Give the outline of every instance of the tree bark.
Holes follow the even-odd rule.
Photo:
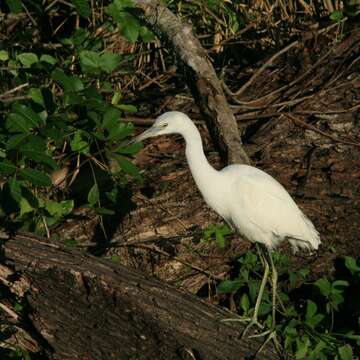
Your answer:
[[[142,10],[141,15],[134,13],[138,16],[144,16],[145,20],[154,31],[158,34],[160,38],[165,38],[172,46],[177,56],[180,60],[184,68],[184,72],[188,85],[192,92],[204,116],[211,135],[214,142],[218,147],[223,160],[228,163],[250,163],[249,158],[243,148],[236,120],[228,104],[220,82],[210,61],[205,50],[204,50],[199,41],[194,35],[190,26],[182,23],[169,9],[164,6],[157,0],[139,0],[134,2],[138,9]]]
[[[163,360],[176,359],[243,359],[254,354],[261,343],[261,339],[241,339],[242,325],[238,322],[222,322],[221,320],[235,317],[231,313],[207,303],[196,297],[179,291],[166,284],[114,263],[85,254],[76,250],[66,249],[30,235],[23,234],[13,237],[6,241],[4,248],[8,266],[12,265],[21,277],[28,284],[27,299],[30,310],[30,321],[37,334],[37,338],[44,344],[50,359],[97,359],[152,359]],[[258,354],[257,359],[277,359],[271,347],[267,346],[262,352]]]

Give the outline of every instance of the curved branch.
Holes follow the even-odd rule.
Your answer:
[[[194,95],[207,123],[208,128],[213,139],[214,143],[218,145],[222,158],[228,163],[251,163],[247,155],[242,146],[241,139],[235,118],[228,104],[222,88],[222,86],[208,57],[206,52],[201,45],[198,39],[194,35],[190,26],[182,23],[169,9],[164,6],[157,0],[137,0],[135,2],[137,9],[142,9],[142,15],[134,14],[139,17],[143,16],[145,20],[151,27],[161,38],[165,38],[172,46],[183,66],[183,70],[189,87]]]

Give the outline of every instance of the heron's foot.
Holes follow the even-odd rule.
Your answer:
[[[235,322],[248,323],[241,335],[241,339],[242,337],[243,339],[248,332],[253,326],[257,326],[261,330],[265,327],[258,321],[257,317],[240,317],[240,316],[236,318],[224,319],[220,321],[227,322]],[[258,335],[257,333],[256,336]]]
[[[274,345],[276,349],[279,353],[282,351],[282,348],[277,336],[275,328],[271,328],[261,333],[249,336],[249,338],[254,338],[266,336],[266,337],[263,343],[260,347],[256,352],[255,356],[255,358],[257,354],[261,352],[270,341],[273,341]]]
[[[246,322],[250,322],[248,324],[244,330],[241,336],[243,339],[248,332],[253,326],[257,326],[258,328],[263,329],[264,327],[257,319],[257,317],[251,317],[253,318],[248,318],[247,317]]]

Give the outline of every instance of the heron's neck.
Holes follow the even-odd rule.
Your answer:
[[[186,142],[186,156],[188,164],[189,164],[190,170],[197,185],[202,194],[205,196],[206,189],[208,189],[211,182],[216,180],[220,173],[212,167],[209,163],[204,153],[202,140],[200,134],[195,125],[193,125],[194,129],[188,132],[182,134]]]

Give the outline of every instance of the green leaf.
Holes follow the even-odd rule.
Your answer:
[[[7,128],[9,132],[20,132],[26,135],[28,134],[33,127],[33,125],[20,115],[15,113],[9,113],[7,117],[6,124],[6,128]]]
[[[118,122],[117,126],[112,129],[108,137],[108,140],[115,141],[117,141],[116,142],[124,139],[128,136],[132,134],[133,130],[133,125],[130,123],[125,123],[118,121]]]
[[[140,25],[138,20],[130,14],[126,13],[125,17],[124,15],[124,20],[122,29],[122,33],[131,43],[135,43],[138,38],[139,35]]]
[[[298,273],[304,280],[310,272],[309,269],[305,268],[301,268],[303,269],[298,270]]]
[[[87,200],[91,206],[95,206],[99,201],[99,191],[97,183],[94,183],[94,184],[90,190],[88,194]]]
[[[297,273],[293,272],[290,272],[289,276],[289,280],[290,286],[291,288],[295,288],[297,281]]]
[[[22,153],[25,157],[35,161],[41,163],[45,164],[49,166],[54,170],[58,169],[58,166],[56,162],[49,156],[43,152],[35,150],[24,150],[20,149],[21,155]]]
[[[115,3],[118,8],[118,9],[122,9],[131,8],[135,6],[135,4],[134,0],[114,0]]]
[[[244,282],[240,279],[236,279],[238,280],[225,280],[218,284],[216,288],[218,293],[221,294],[228,293],[232,293],[236,291],[242,287],[243,283]]]
[[[15,13],[19,13],[23,11],[22,7],[22,3],[21,0],[8,0],[6,1],[9,8],[10,12]]]
[[[26,133],[22,133],[20,134],[16,134],[10,137],[6,144],[6,148],[7,150],[11,150],[15,149],[20,145],[22,144],[25,139],[30,135]]]
[[[113,107],[109,107],[104,114],[103,117],[102,125],[109,133],[110,134],[119,126],[121,114],[120,111]]]
[[[222,233],[219,229],[216,229],[215,234],[216,241],[218,245],[221,249],[225,248],[225,239]]]
[[[31,134],[27,137],[27,141],[21,148],[21,150],[29,150],[34,151],[34,150],[46,153],[48,147],[47,140],[40,136]]]
[[[353,353],[351,346],[348,344],[346,344],[338,349],[338,354],[339,352],[340,358],[342,360],[354,360]]]
[[[20,203],[22,196],[21,186],[19,182],[15,179],[17,178],[12,178],[9,183],[9,185],[10,193],[13,199],[18,203]]]
[[[69,239],[65,240],[65,246],[68,248],[73,249],[77,247],[77,241],[74,239]]]
[[[112,98],[111,103],[113,105],[117,105],[119,102],[121,98],[122,97],[121,92],[117,91],[116,90]]]
[[[335,287],[345,287],[349,286],[349,282],[344,280],[335,280],[332,284],[333,289]]]
[[[323,314],[317,314],[307,320],[306,319],[306,323],[311,327],[314,328],[321,322],[322,322],[325,317]]]
[[[39,206],[39,202],[42,201],[41,198],[36,198],[32,192],[29,187],[24,187],[23,185],[22,190],[22,196],[25,198],[32,208],[37,209]]]
[[[327,297],[330,295],[332,287],[330,282],[326,279],[325,278],[321,278],[315,282],[315,286],[317,286],[322,294],[323,295],[326,297]]]
[[[40,89],[38,88],[30,88],[29,90],[29,94],[32,100],[36,103],[40,105],[45,108],[45,105],[42,93]]]
[[[154,40],[155,38],[155,36],[153,32],[149,30],[146,26],[141,26],[139,30],[139,33],[142,39],[145,43],[148,43]]]
[[[121,257],[118,255],[112,255],[111,257],[111,261],[113,261],[113,262],[121,264]]]
[[[360,272],[360,268],[357,264],[356,260],[352,257],[348,256],[345,256],[345,265],[347,268],[351,273],[353,275],[358,272]]]
[[[272,306],[270,303],[262,301],[260,305],[258,314],[259,316],[263,316],[269,314],[271,312]]]
[[[118,109],[129,112],[133,113],[137,112],[137,110],[136,106],[129,104],[118,104],[116,105],[115,105]]]
[[[24,53],[17,55],[16,58],[22,65],[29,67],[33,64],[38,62],[39,60],[36,54],[32,53]]]
[[[332,12],[329,17],[330,19],[337,22],[341,21],[343,17],[343,13],[340,11],[336,10]]]
[[[110,73],[114,71],[118,66],[119,65],[121,60],[121,55],[112,53],[106,52],[102,54],[99,61],[99,64],[102,70],[108,73]]]
[[[76,152],[78,152],[88,156],[90,155],[90,146],[88,142],[83,140],[84,137],[86,133],[85,133],[81,130],[77,130],[74,135],[73,139],[70,142],[71,149]]]
[[[60,202],[62,209],[62,215],[65,216],[69,214],[73,211],[74,207],[74,200],[65,200]]]
[[[121,23],[122,17],[121,17],[124,12],[121,10],[126,10],[126,8],[129,8],[134,7],[134,1],[132,0],[113,0],[115,1],[106,8],[106,13],[114,18],[114,20]]]
[[[130,123],[124,123],[120,121],[120,113],[117,109],[113,108],[109,108],[105,113],[103,119],[102,126],[106,129],[108,134],[106,139],[113,141],[118,141],[122,140],[128,136],[133,132],[133,125]]]
[[[291,337],[295,338],[296,337],[298,332],[297,333],[297,329],[289,324],[289,325],[285,327],[284,332],[285,335]]]
[[[74,205],[74,201],[72,200],[68,200],[59,202],[51,200],[47,200],[45,203],[45,207],[46,211],[50,214],[50,216],[57,218],[60,218],[69,214],[73,209]]]
[[[23,216],[23,215],[34,211],[34,209],[29,203],[26,198],[22,197],[20,201],[20,217]]]
[[[12,68],[10,67],[15,68],[8,71],[15,77],[18,76],[18,69],[17,71],[18,65],[17,61],[13,59],[9,59],[8,64],[9,67]]]
[[[100,69],[100,54],[97,52],[85,50],[84,50],[79,53],[79,58],[81,67],[84,72],[98,72]]]
[[[311,318],[316,314],[317,310],[317,304],[310,300],[307,300],[306,318],[306,319],[310,319]]]
[[[5,61],[9,59],[9,56],[7,51],[5,50],[0,50],[0,61]]]
[[[84,18],[88,18],[91,14],[91,10],[87,0],[72,0],[72,3],[75,7],[77,12],[80,16]]]
[[[76,29],[73,36],[71,40],[74,46],[79,50],[83,49],[82,48],[81,46],[85,41],[87,39],[90,37],[90,33],[85,29],[80,27]]]
[[[246,313],[250,310],[250,303],[248,295],[245,293],[244,293],[241,298],[240,303],[241,307],[245,314]]]
[[[123,154],[134,155],[140,151],[143,147],[142,143],[135,143],[125,147],[121,146],[115,150],[116,153]]]
[[[52,79],[58,83],[63,87],[66,92],[78,92],[83,90],[84,86],[82,82],[79,78],[71,76],[66,75],[63,71],[59,69],[55,69],[51,74]]]
[[[114,18],[114,19],[118,24],[120,32],[131,42],[134,43],[137,39],[139,35],[140,30],[140,26],[139,22],[136,18],[126,11],[122,11],[125,7],[118,1],[114,1],[114,3],[108,6],[106,10],[107,13]]]
[[[27,168],[20,171],[19,173],[22,178],[30,182],[34,185],[41,186],[45,186],[47,187],[52,185],[52,181],[48,175],[38,170],[34,169]]]
[[[11,175],[12,174],[13,174],[16,172],[17,168],[13,163],[6,159],[0,161],[0,172]]]
[[[42,123],[44,123],[40,116],[36,113],[28,106],[16,103],[12,107],[12,112],[8,116],[6,123],[7,129],[12,132],[16,132],[29,133],[31,129],[36,127]]]
[[[44,54],[42,56],[41,54],[40,61],[42,61],[48,63],[52,65],[55,65],[57,63],[57,59],[54,57],[50,55]]]
[[[130,161],[126,159],[119,155],[116,155],[115,158],[122,170],[136,179],[141,179],[141,176],[138,168]]]
[[[308,345],[309,345],[307,341],[304,342],[299,339],[296,339],[297,350],[295,354],[296,359],[302,359],[306,356],[308,349]]]
[[[102,215],[113,215],[115,214],[115,210],[114,212],[113,210],[100,207],[96,208],[96,210],[97,214]]]
[[[260,281],[256,280],[249,280],[248,283],[249,291],[249,295],[252,302],[254,303],[257,297],[258,291],[260,287]]]

